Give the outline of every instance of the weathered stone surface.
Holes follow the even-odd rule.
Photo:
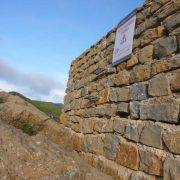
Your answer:
[[[177,55],[172,58],[167,60],[165,60],[157,61],[152,64],[152,75],[154,75],[158,73],[164,72],[170,70],[176,69],[180,67],[180,55]]]
[[[176,36],[180,35],[180,27],[177,27],[177,28],[172,31],[171,31],[169,35],[172,36]]]
[[[150,66],[148,65],[137,65],[139,66],[135,66],[132,70],[130,74],[130,81],[131,83],[138,82],[146,80],[150,77]]]
[[[130,180],[156,180],[157,178],[153,176],[145,174],[145,173],[138,171],[134,171],[131,175]]]
[[[103,104],[107,102],[108,102],[109,90],[107,89],[103,89],[103,90],[99,92],[99,98],[96,104]]]
[[[120,142],[119,138],[115,135],[110,134],[106,134],[104,140],[104,153],[105,157],[109,159],[114,160],[116,156],[117,150],[119,146],[119,142]]]
[[[180,160],[179,158],[175,159],[167,158],[164,163],[164,180],[171,180],[169,179],[175,180],[179,180],[180,178]]]
[[[127,119],[118,117],[114,117],[113,120],[114,118],[114,131],[120,133],[122,136],[124,134],[125,128],[127,121]]]
[[[130,86],[130,94],[131,100],[137,101],[142,100],[148,99],[147,98],[147,85],[142,83],[138,83],[136,84],[132,84],[134,85]]]
[[[136,55],[132,54],[132,56],[127,62],[127,68],[130,68],[134,66],[138,63],[138,59]]]
[[[177,70],[169,74],[171,75],[170,80],[170,85],[171,89],[173,92],[177,92],[180,91],[180,70]]]
[[[88,119],[83,120],[82,125],[82,133],[87,134],[93,133],[94,125],[94,119],[92,118]]]
[[[123,71],[119,71],[118,74],[117,73],[114,80],[114,84],[119,86],[120,85],[129,85],[129,81],[130,75],[128,71],[124,70]]]
[[[148,94],[151,96],[165,96],[170,94],[170,88],[168,80],[165,74],[161,73],[163,74],[160,74],[152,78],[149,82],[148,90]]]
[[[100,118],[96,118],[95,120],[94,118],[94,131],[101,133],[108,133],[113,132],[113,121],[109,119]]]
[[[151,152],[150,152],[143,150],[139,150],[140,160],[140,170],[141,170],[149,174],[161,176],[163,175],[163,163],[161,157],[160,157],[157,155]]]
[[[124,102],[120,102],[119,104],[118,102],[117,109],[117,115],[119,115],[121,117],[128,116],[129,114],[129,103]]]
[[[39,135],[31,137],[10,126],[8,126],[0,122],[0,140],[1,144],[0,149],[1,154],[0,165],[0,179],[62,179],[60,180],[72,179],[76,180],[81,179],[89,180],[89,176],[96,180],[103,179],[109,180],[111,177],[103,174],[93,168],[86,163],[79,157],[77,153],[67,150],[55,144],[45,137]]]
[[[178,118],[179,110],[179,104],[176,100],[169,98],[155,98],[148,100],[141,103],[140,108],[140,118],[143,119],[150,119],[158,121],[163,121],[171,123],[178,123],[179,121],[179,116]]]
[[[125,131],[124,133],[124,137],[130,140],[137,142],[139,142],[140,136],[144,125],[143,124],[143,123],[132,122],[128,122],[126,125]]]
[[[133,145],[129,143],[121,143],[117,153],[116,162],[121,165],[122,165],[131,169],[138,170],[139,166],[139,157],[138,150],[137,146]]]
[[[139,119],[140,115],[140,103],[137,101],[133,101],[131,102],[130,103],[130,108],[129,106],[130,110],[130,115],[131,119]]]
[[[178,12],[176,12],[176,13],[172,15],[167,18],[166,19],[163,23],[165,27],[169,32],[173,30],[174,28],[179,26],[180,24],[179,20],[180,18],[180,13]]]
[[[154,53],[155,57],[160,59],[161,58],[165,57],[177,51],[177,47],[176,38],[174,37],[167,37],[165,38],[161,38],[158,40],[157,41],[155,44],[154,49]]]
[[[157,148],[161,149],[163,148],[162,141],[162,128],[158,125],[151,123],[146,123],[146,124],[142,131],[140,138],[140,142],[143,144]]]
[[[84,147],[83,147],[85,152],[89,152],[94,154],[103,155],[103,141],[101,136],[99,135],[85,135],[84,140]]]
[[[176,154],[180,154],[180,130],[176,130],[176,131],[167,132],[163,134],[163,140],[166,146],[169,150],[171,152]]]
[[[140,63],[144,63],[147,62],[152,61],[153,57],[153,52],[154,46],[153,45],[149,45],[145,47],[140,50],[139,55],[139,61]]]
[[[120,88],[111,88],[109,94],[109,100],[113,102],[124,101],[128,101],[130,100],[129,93],[129,87],[124,87]]]

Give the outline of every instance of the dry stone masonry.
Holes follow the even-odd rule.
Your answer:
[[[64,140],[70,148],[75,150],[90,164],[116,179],[149,179],[180,180],[180,73],[180,0],[146,0],[142,8],[138,8],[136,25],[134,37],[132,57],[126,62],[122,62],[116,66],[112,66],[112,58],[116,28],[112,30],[97,43],[92,46],[76,59],[72,62],[69,77],[66,93],[64,100],[65,106],[59,122],[64,126]]]

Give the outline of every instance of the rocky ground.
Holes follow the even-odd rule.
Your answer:
[[[42,129],[50,124],[51,124],[51,128],[58,130],[58,126],[57,123],[50,119],[43,113],[30,104],[18,97],[7,94],[8,93],[1,92],[0,95],[0,161],[0,179],[8,179],[12,180],[21,179],[44,179],[77,180],[87,180],[91,179],[96,180],[101,180],[112,179],[108,176],[91,167],[83,161],[75,151],[70,151],[61,146],[63,143],[59,140],[61,143],[55,144],[55,140],[61,136],[51,136],[50,138],[43,136],[44,132],[48,132],[48,128]],[[20,128],[19,122],[22,118],[28,125],[34,129],[36,135],[30,136],[27,134],[23,133],[21,129],[14,128],[16,127]]]

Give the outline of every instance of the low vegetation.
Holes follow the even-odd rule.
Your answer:
[[[4,103],[3,97],[2,99],[0,96],[0,103]]]
[[[36,134],[36,132],[31,124],[27,121],[23,119],[20,120],[20,126],[19,124],[20,127],[19,128],[25,133],[31,136]]]
[[[10,94],[15,95],[20,97],[26,101],[32,104],[40,110],[45,113],[52,118],[56,120],[59,118],[62,110],[63,104],[59,103],[46,102],[42,101],[32,100],[17,92],[10,92]]]

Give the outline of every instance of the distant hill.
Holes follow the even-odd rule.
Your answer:
[[[21,98],[37,107],[38,109],[45,113],[49,116],[50,116],[55,119],[58,119],[60,116],[62,110],[63,104],[59,103],[46,102],[44,101],[32,100],[17,92],[11,91],[13,92],[9,92],[9,94],[14,95],[21,97]]]

